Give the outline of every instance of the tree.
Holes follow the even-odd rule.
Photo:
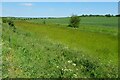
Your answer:
[[[109,14],[104,15],[107,17],[111,17],[111,15]]]
[[[114,16],[119,17],[120,17],[120,14]]]
[[[75,15],[72,15],[70,19],[70,24],[68,25],[69,27],[78,28],[79,26],[80,20],[79,16]]]

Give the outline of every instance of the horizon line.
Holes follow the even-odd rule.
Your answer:
[[[70,17],[72,15],[68,16],[0,16],[1,17],[42,17],[40,18],[44,17],[42,18],[49,17]],[[93,15],[93,16],[97,15],[102,16],[108,15],[112,15],[115,16],[120,14],[81,14],[83,15],[72,14],[75,15],[80,16],[85,15],[90,16],[88,15]]]

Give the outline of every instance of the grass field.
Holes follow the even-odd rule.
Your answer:
[[[95,25],[99,26],[97,25],[102,26],[109,26],[107,27],[113,26],[117,26],[118,20],[118,18],[116,17],[99,17],[99,20],[98,17],[80,17],[81,20],[80,25],[84,24],[85,25]],[[47,22],[45,23],[52,24],[59,24],[66,25],[67,24],[68,26],[69,22],[69,19],[71,18],[65,17],[67,18],[62,17],[64,18],[58,18],[48,19],[50,18],[46,19],[34,19],[36,20],[32,19],[34,20],[29,20],[27,21],[38,23],[42,23],[43,21],[44,20]]]
[[[107,32],[114,35],[115,32],[115,35],[117,31],[118,33],[116,25],[117,27],[118,25],[118,18],[116,17],[80,17],[80,28],[78,29],[86,31],[99,32],[103,32],[107,33]],[[41,19],[27,20],[25,21],[41,24],[43,24],[43,21],[47,22],[45,23],[52,25],[50,24],[54,24],[58,25],[56,26],[61,25],[66,27],[69,23],[69,19],[71,18],[56,18],[54,19]]]
[[[77,29],[71,28],[66,26],[69,24],[69,18],[44,19],[26,20],[22,20],[14,21],[15,25],[17,29],[15,33],[10,29],[8,25],[4,23],[3,26],[3,33],[2,37],[3,45],[3,77],[29,77],[34,78],[38,77],[45,78],[60,78],[62,77],[67,78],[65,77],[73,78],[98,77],[96,78],[105,77],[118,77],[118,38],[117,17],[81,17],[80,27]],[[43,24],[43,21],[46,21],[46,24]]]

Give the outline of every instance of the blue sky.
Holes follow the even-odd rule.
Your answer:
[[[73,14],[81,15],[82,14],[114,14],[114,15],[118,14],[118,10],[117,12],[118,7],[118,3],[116,2],[3,2],[2,5],[2,16],[12,16],[29,17],[56,17],[69,16]]]
[[[120,0],[2,0],[2,2],[118,2]]]

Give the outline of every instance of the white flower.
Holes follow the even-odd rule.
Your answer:
[[[76,66],[76,64],[74,63],[71,65]]]
[[[72,60],[69,60],[68,63],[72,63]]]
[[[68,71],[68,69],[64,69],[64,71]]]
[[[76,74],[72,74],[76,77],[78,76]]]

